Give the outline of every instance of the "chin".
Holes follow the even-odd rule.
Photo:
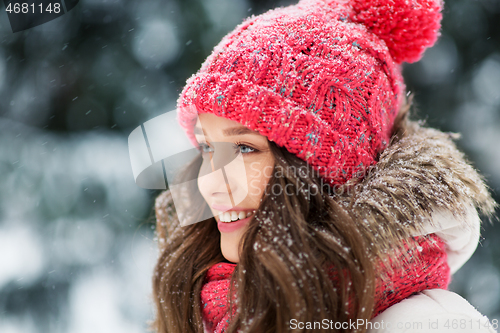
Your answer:
[[[228,256],[223,253],[224,258],[230,262],[233,263],[237,264],[239,261],[239,257],[237,256]]]

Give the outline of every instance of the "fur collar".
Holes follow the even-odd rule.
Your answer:
[[[355,185],[347,185],[343,195],[337,197],[340,203],[353,215],[368,243],[373,245],[372,254],[383,257],[383,253],[388,253],[411,236],[428,234],[429,230],[436,231],[442,230],[445,226],[441,225],[436,215],[449,214],[462,228],[473,230],[480,228],[473,225],[478,218],[474,208],[471,219],[471,208],[474,207],[486,216],[491,217],[497,204],[493,200],[483,179],[466,159],[463,153],[459,151],[452,140],[459,138],[457,134],[446,133],[430,128],[425,128],[419,123],[403,119],[400,124],[398,134],[394,135],[390,145],[381,153],[378,163],[371,168],[362,181]]]

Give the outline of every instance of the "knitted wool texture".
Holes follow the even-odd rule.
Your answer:
[[[375,294],[376,302],[372,319],[392,305],[420,291],[437,288],[446,289],[450,281],[450,269],[447,262],[447,255],[444,242],[435,235],[429,235],[433,244],[423,237],[419,237],[414,245],[406,247],[409,261],[404,259],[402,254],[397,258],[390,260],[391,271],[386,271],[383,279],[378,279]],[[230,315],[227,304],[231,277],[236,265],[231,263],[219,263],[214,265],[207,271],[201,293],[201,306],[205,329],[210,332],[219,333],[225,332],[230,322]],[[328,276],[335,282],[335,272],[333,269]],[[233,308],[234,315],[237,308]]]
[[[196,146],[193,130],[198,113],[209,113],[236,121],[259,133],[311,164],[330,185],[342,184],[354,177],[361,178],[369,166],[375,164],[380,151],[387,146],[392,125],[404,98],[405,89],[400,65],[403,61],[412,62],[420,59],[424,50],[436,41],[440,24],[442,3],[437,0],[302,0],[296,5],[272,10],[259,16],[251,16],[222,39],[197,73],[189,79],[178,100],[178,120]]]

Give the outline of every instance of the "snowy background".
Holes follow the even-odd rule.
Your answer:
[[[159,192],[143,190],[134,184],[128,155],[127,138],[132,130],[145,121],[174,108],[177,96],[186,79],[195,72],[217,42],[245,17],[279,5],[291,4],[297,1],[231,0],[81,0],[77,7],[64,16],[36,28],[13,34],[10,29],[4,5],[0,5],[0,333],[99,333],[103,332],[138,333],[147,332],[147,323],[153,315],[150,293],[152,269],[157,255],[154,233],[153,198]],[[442,36],[438,44],[427,52],[422,62],[404,67],[408,88],[415,93],[420,118],[426,118],[429,124],[446,131],[462,132],[460,146],[484,175],[498,200],[500,191],[500,15],[500,0],[449,0],[446,5]],[[482,243],[471,260],[455,275],[452,287],[488,316],[500,319],[500,225],[484,225]]]

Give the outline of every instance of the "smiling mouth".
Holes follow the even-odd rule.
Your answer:
[[[251,211],[232,211],[220,212],[218,215],[219,220],[226,223],[233,222],[239,220],[244,219],[250,216],[255,213],[255,209]]]

